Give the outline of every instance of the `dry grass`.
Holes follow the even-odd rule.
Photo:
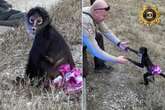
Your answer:
[[[27,62],[28,54],[32,44],[32,41],[29,40],[24,28],[25,27],[19,27],[9,31],[5,33],[0,36],[1,41],[0,44],[0,81],[1,79],[0,87],[0,110],[80,110],[80,100],[82,100],[71,96],[67,96],[61,91],[55,91],[53,90],[48,92],[41,90],[38,88],[27,86],[24,87],[20,86],[21,87],[17,86],[13,83],[13,79],[14,81],[16,77],[24,74],[24,69]],[[78,20],[80,16],[80,8],[77,8],[81,6],[80,5],[76,0],[72,0],[68,2],[67,0],[63,0],[65,1],[61,2],[61,6],[55,6],[55,8],[52,7],[53,11],[51,9],[51,13],[55,12],[54,16],[52,15],[53,24],[59,31],[59,32],[63,34],[68,42],[74,55],[73,56],[77,66],[81,67],[82,62],[81,61],[80,56],[81,58],[80,41],[80,25],[77,25]],[[63,8],[61,7],[65,7],[65,11]],[[71,22],[76,21],[73,23]],[[70,5],[67,4],[69,3]],[[77,45],[72,45],[75,44]]]
[[[143,81],[142,76],[145,71],[142,69],[136,67],[129,63],[125,65],[111,65],[114,67],[114,71],[110,72],[108,71],[104,71],[89,75],[88,79],[89,93],[88,102],[89,104],[88,109],[91,110],[93,109],[98,110],[165,110],[165,91],[164,93],[165,80],[157,76],[154,84],[151,83],[147,88],[139,83]],[[106,23],[113,32],[122,40],[130,40],[130,47],[137,49],[141,46],[145,46],[149,49],[149,53],[152,59],[155,64],[159,64],[164,72],[165,68],[165,54],[164,49],[165,43],[164,45],[165,39],[165,17],[164,19],[165,13],[164,9],[165,1],[157,1],[159,8],[161,12],[161,24],[153,26],[149,28],[138,23],[138,11],[141,4],[139,0],[106,0],[111,6],[111,11],[110,9],[108,20],[107,18]],[[117,56],[121,55],[125,55],[136,60],[138,60],[135,54],[129,53],[122,53],[115,47],[105,40],[105,50],[111,54]],[[84,4],[86,5],[89,3],[85,0]],[[91,88],[93,88],[92,90],[91,92]]]
[[[63,2],[58,4],[60,5],[59,6],[61,7],[52,7],[51,11],[50,9],[51,15],[55,15],[54,16],[52,19],[53,25],[54,23],[56,28],[57,26],[57,28],[63,35],[66,40],[72,44],[82,43],[81,42],[81,36],[80,38],[81,32],[81,2],[76,0],[67,1],[67,0],[65,2],[66,5],[65,6]],[[61,14],[62,10],[64,10],[63,13],[62,12]],[[67,21],[67,25],[66,23]]]

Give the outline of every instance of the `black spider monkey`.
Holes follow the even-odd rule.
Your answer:
[[[56,29],[52,27],[50,18],[49,17],[48,12],[43,8],[39,7],[35,7],[35,8],[30,9],[26,16],[27,24],[28,28],[30,31],[34,36],[34,41],[31,49],[29,55],[28,63],[27,63],[25,75],[26,76],[31,80],[31,82],[35,81],[37,82],[36,85],[41,85],[41,83],[47,81],[47,79],[54,79],[57,74],[58,76],[58,67],[62,64],[70,64],[71,68],[72,68],[75,66],[69,47],[63,38],[58,31],[54,30]]]
[[[135,53],[136,54],[141,56],[141,62],[139,63],[129,58],[127,58],[128,60],[137,66],[143,68],[145,67],[147,70],[147,71],[143,76],[144,80],[144,84],[147,85],[148,85],[150,80],[149,79],[148,77],[151,76],[153,76],[153,80],[154,80],[154,76],[155,74],[159,74],[161,76],[165,78],[165,75],[161,72],[160,67],[157,67],[158,70],[156,71],[154,70],[155,66],[150,59],[150,58],[147,52],[147,48],[145,47],[141,47],[139,48],[139,52],[129,47],[127,49]],[[156,72],[158,73],[155,73]]]

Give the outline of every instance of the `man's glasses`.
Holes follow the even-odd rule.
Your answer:
[[[110,6],[109,6],[105,8],[100,8],[94,9],[95,11],[98,10],[102,10],[109,11],[110,10]]]

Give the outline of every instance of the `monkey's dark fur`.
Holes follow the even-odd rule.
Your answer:
[[[154,65],[150,59],[149,54],[148,56],[147,48],[145,47],[140,47],[139,50],[139,52],[133,49],[129,48],[128,49],[133,52],[137,54],[141,54],[141,62],[139,63],[129,58],[127,58],[128,60],[137,66],[143,68],[145,67],[147,70],[147,71],[143,76],[144,80],[144,84],[147,85],[149,84],[149,78],[147,77],[152,76],[153,76],[153,81],[154,79],[154,74],[152,74],[151,66],[152,68]],[[165,78],[165,75],[162,73],[159,74],[159,75]]]
[[[43,17],[43,20],[44,24],[37,30],[36,35],[34,40],[33,45],[30,51],[29,56],[28,63],[27,63],[25,75],[29,77],[31,80],[34,79],[38,79],[40,83],[41,82],[46,79],[53,79],[58,73],[58,66],[62,64],[70,64],[72,68],[73,67],[75,66],[70,50],[67,44],[61,35],[57,32],[55,28],[52,27],[50,23],[50,19],[48,14],[43,8],[39,7],[34,7],[36,8],[33,8],[28,12],[27,17],[28,18],[32,15],[36,13],[37,13]]]

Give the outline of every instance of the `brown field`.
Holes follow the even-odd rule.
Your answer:
[[[24,74],[24,69],[27,62],[27,60],[28,54],[32,44],[32,41],[28,39],[28,35],[26,34],[25,29],[25,28],[21,26],[17,28],[10,29],[6,32],[6,28],[1,28],[2,31],[0,35],[0,82],[1,80],[0,87],[0,110],[80,110],[80,100],[78,100],[69,96],[67,96],[61,91],[57,91],[51,90],[53,91],[46,92],[38,88],[28,86],[24,87],[20,86],[16,86],[13,84],[13,80],[15,80],[16,76],[19,76]],[[80,21],[80,2],[76,0],[63,0],[57,5],[59,6],[52,6],[49,11],[52,18],[52,25],[56,27],[56,28],[64,37],[68,43],[72,51],[74,59],[78,67],[81,67],[82,61],[81,63],[81,59],[80,28],[81,30]]]

